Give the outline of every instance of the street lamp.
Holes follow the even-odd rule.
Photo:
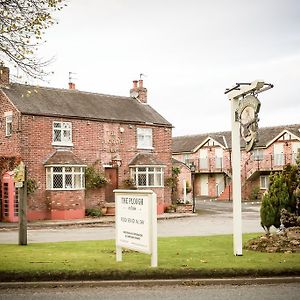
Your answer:
[[[117,154],[113,157],[112,158],[112,165],[113,167],[117,167],[117,168],[121,167],[122,163],[122,160],[119,154]]]
[[[194,164],[192,163],[190,166],[191,175],[192,179],[192,192],[193,202],[192,211],[194,214],[196,210],[195,209],[195,174],[196,168]]]

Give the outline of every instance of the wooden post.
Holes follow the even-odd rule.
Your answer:
[[[25,169],[25,179],[21,188],[18,188],[19,192],[19,245],[27,245],[27,175],[26,166]]]

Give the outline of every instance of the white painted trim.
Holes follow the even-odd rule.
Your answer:
[[[283,134],[287,133],[291,135],[294,139],[296,139],[300,141],[300,137],[295,135],[295,134],[292,133],[288,130],[286,129],[281,132],[274,138],[268,143],[266,144],[266,148],[268,147],[279,139]]]
[[[103,168],[113,168],[113,165],[105,164],[101,166],[105,167]]]
[[[72,122],[68,121],[59,121],[53,120],[52,123],[52,145],[57,146],[73,146],[73,126]],[[61,140],[63,137],[63,131],[66,130],[62,126],[64,123],[70,125],[70,127],[68,130],[70,133],[70,141],[53,141],[54,137],[54,131],[59,129],[61,132]],[[59,123],[61,124],[61,127],[60,128],[56,128],[54,127],[54,123]]]
[[[63,164],[54,164],[48,165],[46,164],[43,166],[48,167],[87,167],[87,165],[77,165],[71,164],[73,165]]]
[[[223,139],[225,147],[227,150],[229,148],[228,145],[227,141],[224,135],[223,134]]]
[[[11,116],[13,115],[13,111],[8,111],[4,112],[4,117]]]
[[[167,166],[163,165],[129,165],[130,168],[139,167],[159,167],[164,168]]]
[[[52,145],[55,146],[70,147],[74,146],[74,144],[72,143],[58,142],[52,142]]]
[[[214,144],[217,145],[224,149],[226,149],[226,147],[221,144],[213,138],[209,136],[204,140],[204,141],[192,150],[192,152],[196,152],[204,145],[210,140],[212,140],[216,143]]]

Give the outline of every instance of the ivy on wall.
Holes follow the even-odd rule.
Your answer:
[[[94,167],[96,166],[88,166],[85,171],[86,188],[89,189],[93,189],[100,188],[104,186],[108,183],[108,179],[105,177],[106,176]]]

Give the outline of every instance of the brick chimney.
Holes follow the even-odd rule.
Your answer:
[[[0,86],[8,86],[9,84],[9,68],[2,65],[0,65]]]
[[[147,90],[144,86],[143,88],[143,80],[141,79],[139,80],[134,80],[133,83],[133,87],[134,88],[130,89],[130,96],[137,99],[141,102],[143,103],[147,103]]]
[[[75,87],[75,83],[69,82],[68,85],[69,85],[69,89],[73,90],[77,89]]]

